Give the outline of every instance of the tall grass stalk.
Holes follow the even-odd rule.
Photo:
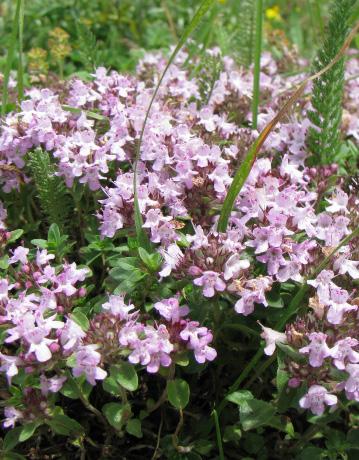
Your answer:
[[[15,14],[13,21],[12,30],[8,49],[6,62],[4,74],[2,99],[1,114],[4,117],[6,113],[6,109],[8,102],[8,87],[11,69],[14,57],[17,41],[18,36],[19,26],[21,11],[23,11],[23,0],[17,0]]]
[[[253,87],[252,110],[252,125],[253,129],[257,129],[258,109],[259,105],[260,93],[260,65],[262,46],[262,40],[263,18],[263,0],[256,0],[255,19],[255,37],[254,60],[254,66]]]

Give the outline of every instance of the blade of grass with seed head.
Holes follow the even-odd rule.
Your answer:
[[[170,66],[173,62],[180,50],[191,34],[198,25],[207,11],[211,8],[215,1],[216,0],[203,0],[191,21],[184,31],[175,49],[171,55],[155,89],[146,112],[144,120],[135,152],[134,171],[134,178],[133,182],[134,192],[134,208],[135,220],[136,234],[139,245],[146,249],[150,249],[150,243],[147,235],[142,227],[143,221],[139,205],[138,197],[137,174],[141,148],[142,143],[146,126],[150,113],[153,104],[163,80]]]
[[[276,115],[265,127],[256,140],[251,146],[235,176],[225,198],[217,225],[218,231],[222,232],[226,231],[230,215],[232,211],[235,201],[245,182],[248,176],[260,150],[268,136],[279,122],[287,115],[294,104],[302,95],[308,82],[312,81],[319,77],[326,72],[342,58],[359,29],[359,21],[348,36],[335,58],[325,67],[315,74],[307,78],[297,87],[292,95],[286,102]]]

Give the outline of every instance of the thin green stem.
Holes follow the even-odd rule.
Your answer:
[[[222,441],[222,439],[219,422],[217,411],[214,408],[212,412],[212,413],[214,420],[216,431],[216,435],[219,453],[219,458],[220,460],[224,460],[225,459]]]
[[[15,14],[13,21],[11,36],[7,56],[6,64],[4,73],[3,88],[2,102],[1,111],[1,115],[5,117],[8,101],[8,86],[12,64],[13,62],[15,51],[18,32],[20,11],[21,11],[23,0],[17,0]]]
[[[252,102],[252,125],[253,129],[257,129],[258,109],[259,105],[260,91],[260,65],[262,46],[262,40],[263,18],[263,0],[256,0],[255,21],[256,21],[255,38],[254,61],[253,95]]]
[[[18,100],[20,104],[24,97],[24,82],[23,59],[23,41],[24,19],[24,4],[25,0],[21,0],[20,5],[18,25],[18,50],[19,54],[18,65],[18,73],[17,77],[18,83],[17,82],[18,94]]]

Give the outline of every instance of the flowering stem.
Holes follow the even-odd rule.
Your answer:
[[[256,23],[255,39],[254,60],[254,74],[253,87],[252,110],[252,125],[253,129],[257,129],[258,108],[259,104],[260,86],[260,66],[262,43],[263,14],[263,0],[256,0],[256,9],[255,13]]]

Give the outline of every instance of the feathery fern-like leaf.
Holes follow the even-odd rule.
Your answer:
[[[316,80],[313,86],[312,103],[313,110],[308,111],[308,117],[314,126],[309,130],[308,141],[308,146],[312,154],[311,163],[316,164],[320,163],[325,164],[333,162],[340,146],[340,128],[342,117],[342,103],[344,84],[344,57],[331,68],[331,69]],[[322,49],[320,49],[313,64],[313,69],[315,73],[331,62],[343,44],[347,36],[349,30],[348,23],[353,8],[358,0],[334,0],[331,6],[330,15],[330,20],[327,28],[326,37]]]
[[[254,44],[255,15],[255,0],[242,0],[239,5],[238,18],[238,33],[235,45],[237,53],[239,63],[244,66],[249,67],[253,60]]]
[[[56,223],[62,231],[64,229],[70,210],[71,202],[64,183],[62,179],[55,175],[56,170],[50,159],[49,153],[40,149],[37,149],[30,153],[27,163],[30,169],[32,177],[35,183],[41,207],[50,224]]]
[[[87,68],[87,70],[92,71],[98,64],[98,48],[96,38],[88,26],[80,22],[76,22],[77,38],[77,50],[80,58],[82,62]]]

